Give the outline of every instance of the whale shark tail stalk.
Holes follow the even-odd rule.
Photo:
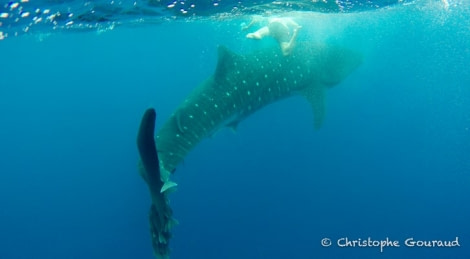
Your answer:
[[[177,185],[169,181],[163,182],[156,146],[154,139],[154,133],[156,113],[154,109],[150,108],[143,115],[138,134],[137,141],[138,150],[141,158],[139,166],[141,175],[147,183],[152,199],[152,203],[149,214],[150,229],[151,233],[153,250],[157,258],[165,259],[169,258],[169,240],[171,237],[171,228],[177,223],[172,217],[172,213],[167,196],[168,191]],[[167,185],[173,185],[170,187]]]

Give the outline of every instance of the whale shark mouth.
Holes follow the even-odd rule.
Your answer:
[[[163,125],[154,139],[155,110],[149,109],[144,113],[138,134],[137,143],[140,156],[140,173],[148,185],[152,200],[149,217],[153,249],[157,258],[169,258],[169,240],[171,236],[171,228],[177,223],[172,217],[172,213],[167,196],[177,185],[169,180],[171,174],[193,148],[201,141],[223,127],[235,129],[242,120],[264,107],[270,104],[294,95],[303,95],[311,105],[314,116],[313,125],[317,130],[323,123],[325,115],[325,89],[338,84],[361,64],[363,57],[358,53],[339,46],[320,44],[299,43],[289,56],[283,56],[279,48],[267,49],[247,55],[238,55],[223,47],[218,48],[218,62],[214,74],[197,87],[175,111]]]

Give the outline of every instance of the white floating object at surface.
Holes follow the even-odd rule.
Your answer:
[[[53,21],[56,16],[55,14],[51,14],[53,15],[49,15],[46,19],[52,21]]]

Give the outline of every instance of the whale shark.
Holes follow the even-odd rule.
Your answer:
[[[141,158],[140,173],[149,186],[152,199],[152,204],[149,215],[154,253],[157,258],[169,258],[169,240],[171,236],[170,230],[175,224],[167,196],[177,185],[170,180],[170,176],[193,148],[204,139],[212,135],[220,129],[226,127],[236,129],[239,123],[255,112],[270,104],[295,95],[303,95],[311,105],[314,117],[312,126],[319,130],[325,119],[325,93],[327,89],[338,84],[357,68],[362,63],[362,55],[355,51],[334,44],[318,44],[298,42],[289,56],[284,56],[279,48],[268,48],[244,55],[235,53],[223,46],[218,47],[218,60],[214,74],[195,88],[162,126],[154,138],[150,137],[154,130],[155,122],[155,111],[147,110],[142,119],[138,139],[138,145]]]

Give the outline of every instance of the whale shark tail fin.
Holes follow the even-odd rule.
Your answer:
[[[148,109],[143,115],[138,134],[137,141],[138,150],[140,155],[140,159],[139,167],[141,175],[146,182],[149,188],[152,200],[152,204],[150,208],[149,216],[150,230],[152,241],[153,250],[156,257],[160,259],[165,259],[169,258],[170,249],[169,248],[169,241],[171,237],[171,229],[177,222],[172,217],[172,211],[167,196],[168,193],[175,188],[176,184],[168,180],[168,172],[161,169],[159,162],[158,154],[154,138],[154,133],[156,113],[154,109]]]

